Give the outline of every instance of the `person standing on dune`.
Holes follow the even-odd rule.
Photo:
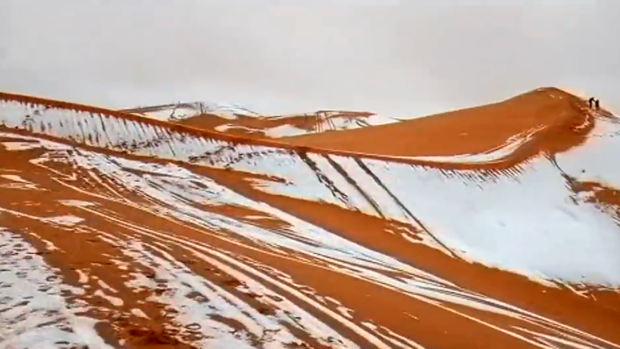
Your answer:
[[[588,99],[589,107],[591,108],[593,107],[594,97],[590,97],[589,101]]]
[[[599,99],[597,99],[594,101],[595,105],[595,109],[598,109],[596,110],[600,109],[600,103]]]

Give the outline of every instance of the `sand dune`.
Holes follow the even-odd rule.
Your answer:
[[[129,113],[0,92],[0,332],[1,348],[245,348],[620,348],[620,237],[618,195],[620,168],[614,160],[620,140],[620,122],[607,112],[590,110],[580,98],[556,89],[541,89],[495,104],[392,124],[277,139],[253,138],[181,125]]]
[[[398,119],[378,115],[370,112],[326,110],[300,114],[282,115],[263,115],[233,106],[223,106],[194,102],[125,109],[120,111],[172,122],[201,129],[220,132],[254,138],[280,138],[334,131],[352,129],[398,122]]]
[[[586,120],[587,114],[582,113],[586,103],[576,97],[556,88],[541,88],[502,102],[415,119],[396,124],[391,124],[367,129],[351,130],[344,132],[319,135],[307,135],[288,138],[287,142],[299,145],[398,156],[448,156],[484,153],[503,146],[516,136],[533,132],[541,132],[538,138],[546,143],[538,145],[535,150],[557,152],[579,143],[579,139],[586,134],[591,123]]]

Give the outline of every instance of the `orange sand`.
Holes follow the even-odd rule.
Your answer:
[[[544,144],[539,145],[535,150],[554,152],[560,151],[579,142],[581,137],[587,133],[588,129],[575,133],[574,128],[584,123],[585,116],[581,109],[587,104],[577,97],[555,88],[546,88],[537,90],[497,103],[424,117],[395,124],[382,125],[370,128],[341,131],[336,133],[314,134],[286,138],[287,142],[295,145],[376,154],[398,156],[427,156],[473,154],[485,152],[503,145],[510,137],[546,125],[546,130],[537,136],[538,141],[544,140]]]
[[[71,296],[94,306],[88,315],[102,321],[96,330],[115,348],[123,341],[128,348],[193,348],[189,344],[197,335],[184,327],[179,329],[161,303],[149,299],[149,292],[135,292],[126,286],[128,274],[117,262],[126,262],[129,269],[151,275],[152,271],[127,257],[116,244],[133,238],[150,245],[157,254],[168,253],[189,269],[241,299],[262,314],[273,314],[276,310],[265,299],[244,291],[243,283],[214,264],[199,258],[200,246],[229,254],[258,268],[274,268],[289,275],[298,285],[285,281],[292,288],[309,287],[317,294],[331,297],[352,311],[351,322],[360,326],[369,320],[380,327],[377,333],[387,335],[392,331],[427,348],[532,348],[531,344],[480,323],[485,322],[502,329],[522,328],[533,329],[533,325],[526,321],[450,304],[438,307],[382,286],[331,269],[323,263],[265,246],[222,229],[209,229],[147,210],[149,200],[136,192],[124,191],[109,178],[93,173],[102,181],[96,181],[85,170],[54,162],[39,166],[30,161],[43,155],[43,150],[7,151],[0,144],[0,173],[16,174],[46,191],[22,190],[0,187],[0,208],[20,213],[0,213],[0,225],[18,232],[40,252],[48,263],[61,271],[66,283],[82,287],[76,270],[88,271],[90,288],[83,295]],[[552,155],[581,144],[594,125],[581,99],[556,89],[544,89],[531,92],[499,103],[426,117],[391,125],[287,138],[279,142],[252,139],[209,132],[195,128],[213,129],[218,126],[215,117],[200,116],[182,122],[194,128],[157,121],[151,123],[241,143],[273,145],[297,151],[344,154],[358,152],[374,154],[378,158],[385,156],[418,156],[463,154],[484,152],[502,145],[512,136],[542,126],[546,127],[509,159],[497,164],[471,167],[492,171],[510,168],[536,154]],[[253,200],[266,203],[353,241],[445,279],[463,288],[516,306],[574,327],[620,345],[620,295],[612,291],[592,291],[589,297],[582,297],[564,288],[549,288],[514,274],[466,262],[421,244],[409,244],[400,236],[387,234],[385,230],[397,226],[413,228],[402,224],[325,204],[264,193],[253,188],[250,181],[255,175],[174,162],[191,171],[203,175]],[[372,344],[335,317],[317,308],[298,295],[267,281],[270,287],[363,348],[373,348]],[[241,221],[255,221],[258,226],[283,232],[289,225],[275,217],[234,206],[204,203],[195,207]],[[50,225],[31,217],[47,217],[72,214],[86,219],[78,232],[65,227]],[[99,279],[118,291],[114,296],[124,300],[123,306],[115,306],[94,294]],[[327,347],[299,329],[289,328],[301,341],[290,348]],[[160,159],[153,159],[77,145],[83,149],[155,163],[168,163]],[[276,125],[275,121],[241,118],[238,124],[259,129]],[[619,206],[617,191],[600,190],[595,200]],[[238,331],[245,329],[245,325],[222,314],[210,318]],[[60,205],[59,200],[93,201],[97,207],[85,209]],[[574,183],[574,191],[592,190],[593,183]],[[90,108],[128,119],[139,117],[124,113]],[[47,101],[56,106],[85,109],[90,107]],[[263,347],[265,338],[251,337],[252,346]],[[13,133],[17,137],[28,132],[9,130],[0,125],[0,131]],[[52,242],[59,250],[47,251],[44,240]],[[140,309],[149,319],[136,316],[130,309]],[[312,128],[301,119],[294,119],[298,126]],[[158,293],[165,293],[167,285],[161,281]],[[444,168],[457,168],[463,165],[438,164]],[[328,303],[326,307],[337,313],[336,304]],[[231,266],[222,257],[213,257],[216,261]],[[8,181],[0,177],[0,186]],[[65,140],[54,139],[62,143],[72,144]]]

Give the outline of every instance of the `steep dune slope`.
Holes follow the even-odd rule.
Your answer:
[[[78,345],[143,348],[201,347],[425,348],[443,347],[514,348],[620,348],[620,234],[617,205],[599,194],[620,186],[620,169],[612,164],[620,126],[613,117],[587,109],[576,96],[562,95],[571,102],[546,109],[529,124],[505,126],[503,119],[497,120],[498,144],[479,146],[493,152],[462,157],[448,155],[473,153],[465,144],[453,153],[419,152],[412,159],[320,149],[211,133],[102,109],[0,93],[0,254],[0,300],[0,347],[69,347]],[[518,98],[548,100],[544,90]],[[540,131],[528,137],[519,134],[539,127]]]
[[[537,144],[534,149],[554,152],[564,150],[579,143],[588,130],[587,126],[593,124],[584,119],[588,116],[582,110],[586,104],[576,97],[556,88],[543,88],[497,103],[410,120],[401,123],[328,134],[307,135],[287,138],[287,142],[298,145],[394,156],[449,156],[485,153],[504,146],[514,138],[536,133],[539,139],[544,140],[544,144]]]

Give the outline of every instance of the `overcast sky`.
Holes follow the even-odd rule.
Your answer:
[[[221,0],[227,7],[205,0],[0,0],[0,89],[111,107],[121,107],[186,100],[234,102],[264,113],[297,112],[331,108],[368,110],[399,117],[408,117],[495,101],[542,86],[557,86],[600,97],[602,104],[620,111],[620,31],[620,1],[616,0],[482,0],[421,1],[317,0],[259,1]]]

